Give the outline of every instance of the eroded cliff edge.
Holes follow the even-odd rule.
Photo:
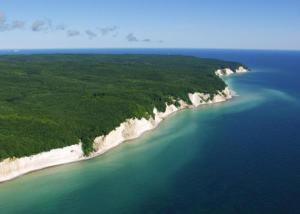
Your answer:
[[[140,136],[145,132],[153,129],[158,126],[159,123],[172,114],[182,109],[198,107],[202,105],[212,104],[226,101],[232,98],[232,92],[227,86],[224,90],[220,91],[213,95],[197,92],[188,94],[191,105],[181,99],[176,106],[174,104],[168,105],[166,103],[166,110],[163,112],[159,112],[155,107],[153,110],[153,115],[149,119],[143,118],[139,119],[133,118],[128,119],[122,123],[108,134],[104,136],[96,137],[93,143],[93,151],[87,156],[83,153],[81,141],[80,143],[62,148],[54,149],[53,150],[26,157],[16,158],[8,158],[0,162],[0,182],[7,181],[27,173],[49,167],[74,162],[91,158],[100,155],[126,141],[134,139]],[[215,73],[218,77],[227,76],[236,73],[245,73],[249,70],[240,65],[238,69],[234,70],[227,68],[217,70]]]

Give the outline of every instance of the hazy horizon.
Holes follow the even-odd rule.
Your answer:
[[[175,47],[124,47],[108,47],[104,48],[100,47],[90,48],[83,47],[65,48],[58,48],[52,47],[50,48],[13,48],[1,49],[0,47],[0,51],[20,51],[49,50],[161,50],[210,50],[214,50],[243,51],[278,51],[295,52],[299,52],[300,50],[300,49],[266,49],[252,48],[254,49],[248,48],[239,48],[241,49],[235,48],[200,48],[202,47],[196,48]]]

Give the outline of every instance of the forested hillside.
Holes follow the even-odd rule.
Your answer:
[[[149,117],[152,113],[154,106],[163,112],[165,108],[165,103],[173,102],[172,98],[181,99],[189,102],[187,94],[191,92],[203,92],[213,94],[217,91],[225,88],[225,83],[213,73],[218,68],[229,67],[235,69],[241,64],[209,59],[201,59],[193,57],[152,55],[16,55],[14,56],[0,56],[0,160],[9,157],[18,157],[37,153],[78,143],[80,138],[84,144],[83,148],[87,154],[90,150],[92,141],[95,137],[108,133],[128,118],[137,117]]]

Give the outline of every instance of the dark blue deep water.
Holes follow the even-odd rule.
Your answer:
[[[188,110],[178,113],[161,124],[159,128],[146,134],[141,138],[124,144],[100,157],[91,160],[39,171],[0,185],[0,213],[135,213],[189,213],[220,214],[224,213],[275,214],[293,214],[300,213],[300,52],[294,51],[219,50],[151,49],[142,50],[134,49],[118,49],[98,50],[45,50],[19,51],[18,54],[46,53],[143,53],[193,55],[198,57],[213,58],[236,61],[246,64],[252,70],[247,74],[233,76],[225,79],[229,85],[238,95],[228,102],[193,110]],[[0,51],[0,54],[13,53],[8,51]]]

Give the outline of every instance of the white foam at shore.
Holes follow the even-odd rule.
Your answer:
[[[158,112],[156,108],[153,109],[154,117],[149,119],[141,118],[142,119],[132,118],[127,120],[118,127],[105,136],[99,136],[94,141],[94,151],[89,157],[85,157],[81,147],[81,143],[41,153],[27,157],[6,159],[0,163],[0,182],[6,181],[27,173],[33,171],[49,167],[73,162],[91,158],[100,155],[113,148],[125,141],[137,138],[147,131],[154,129],[159,123],[172,114],[182,109],[189,108],[194,108],[203,105],[216,103],[225,101],[232,98],[232,93],[227,87],[222,91],[220,91],[211,98],[209,94],[197,93],[189,93],[188,95],[192,105],[189,105],[181,99],[179,102],[181,107],[177,107],[174,105],[167,105],[165,112]],[[231,74],[228,68],[225,73],[229,75]],[[245,72],[239,68],[240,72]],[[215,72],[217,74],[219,70]]]

